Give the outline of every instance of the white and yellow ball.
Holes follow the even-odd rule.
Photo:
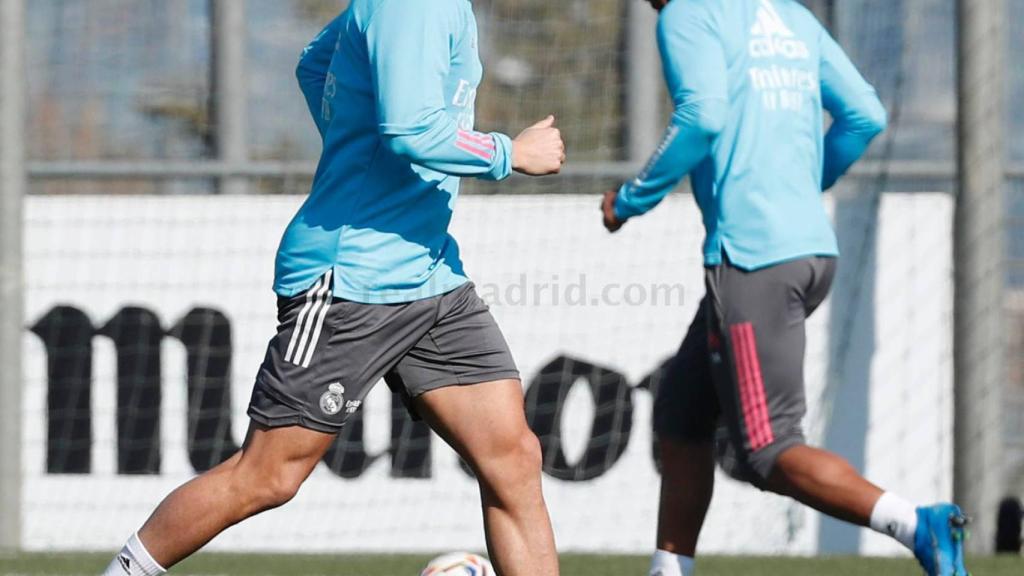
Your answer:
[[[494,568],[489,561],[481,556],[469,553],[457,552],[445,554],[431,560],[419,576],[495,576]]]

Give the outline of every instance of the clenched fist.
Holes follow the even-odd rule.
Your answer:
[[[566,159],[564,143],[561,136],[560,130],[554,127],[555,121],[554,115],[549,117],[526,129],[514,139],[512,149],[512,157],[513,169],[524,174],[535,176],[541,176],[559,173]]]
[[[614,233],[620,230],[626,221],[619,219],[615,212],[615,205],[618,194],[618,190],[613,190],[605,193],[601,205],[604,226],[609,232]]]

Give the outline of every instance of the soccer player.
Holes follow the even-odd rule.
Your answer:
[[[348,418],[381,377],[469,463],[479,480],[489,553],[502,576],[554,576],[559,574],[553,536],[541,488],[541,456],[538,439],[527,426],[520,378],[503,335],[463,269],[457,244],[447,232],[462,175],[501,181],[514,170],[534,176],[558,173],[565,159],[563,142],[551,116],[516,137],[474,131],[474,103],[482,74],[475,17],[469,0],[356,0],[307,47],[298,66],[299,82],[323,138],[323,151],[311,193],[286,230],[275,263],[279,326],[256,378],[248,413],[252,422],[243,448],[227,461],[182,486],[167,497],[106,569],[106,576],[155,576],[192,554],[232,524],[288,502],[321,459]],[[338,522],[351,521],[339,510]]]
[[[676,108],[666,137],[642,174],[603,198],[604,225],[612,232],[653,208],[688,174],[708,233],[703,250],[707,293],[657,395],[654,419],[663,466],[657,549],[650,574],[660,576],[691,576],[698,537],[713,493],[715,421],[723,419],[739,461],[733,473],[760,488],[789,496],[832,516],[888,534],[913,551],[928,575],[965,576],[962,546],[965,518],[951,503],[921,508],[864,480],[842,457],[806,445],[800,424],[806,408],[803,375],[806,319],[827,296],[837,266],[837,241],[819,195],[834,185],[886,126],[886,114],[876,94],[813,15],[795,0],[647,0],[659,13],[658,35],[665,76]],[[823,108],[832,115],[831,129],[823,136]]]

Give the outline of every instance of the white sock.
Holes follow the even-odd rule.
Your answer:
[[[136,533],[128,541],[104,572],[102,576],[162,576],[166,571],[150,555]]]
[[[694,569],[694,558],[679,555],[658,549],[653,556],[649,576],[692,576],[695,574]]]
[[[917,515],[915,506],[902,498],[890,492],[885,492],[876,504],[872,512],[870,520],[870,527],[877,532],[891,536],[913,552],[914,542],[917,525]]]

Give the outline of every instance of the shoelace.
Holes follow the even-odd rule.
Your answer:
[[[970,518],[961,514],[957,514],[950,517],[951,530],[951,534],[954,541],[954,576],[970,576],[969,571],[962,574],[958,571],[958,567],[964,564],[963,548],[963,544],[968,535],[965,527],[970,523]]]

